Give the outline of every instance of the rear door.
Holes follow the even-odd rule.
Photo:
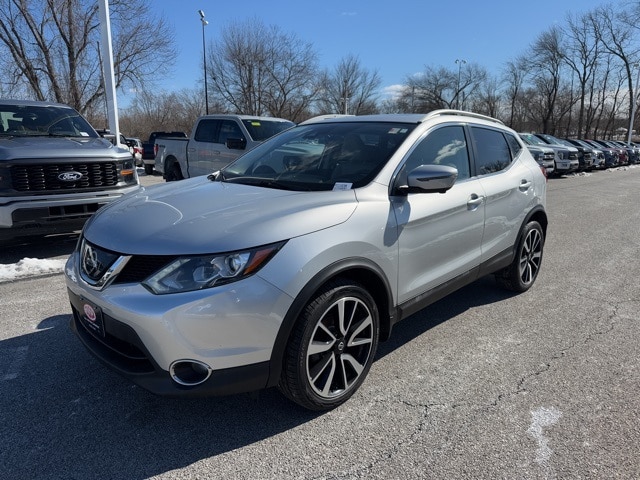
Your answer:
[[[527,152],[511,133],[502,130],[476,125],[470,127],[474,156],[474,168],[486,200],[485,210],[486,218],[482,246],[482,262],[488,262],[507,254],[512,250],[526,213],[535,205],[535,176],[531,166],[523,159]]]

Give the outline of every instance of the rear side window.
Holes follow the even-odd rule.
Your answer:
[[[516,158],[522,150],[522,146],[514,136],[508,133],[504,133],[504,135],[506,139],[509,146],[511,152],[511,156],[512,160]]]
[[[511,162],[512,158],[510,149],[504,134],[500,131],[492,129],[479,127],[471,127],[473,136],[476,155],[475,162],[477,175],[481,175],[493,173],[500,171],[507,167]]]

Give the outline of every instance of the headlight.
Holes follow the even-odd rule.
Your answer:
[[[256,272],[271,259],[276,252],[283,246],[284,241],[276,244],[230,253],[180,257],[145,280],[142,284],[154,294],[164,294],[193,291],[212,287],[236,281],[251,275]]]

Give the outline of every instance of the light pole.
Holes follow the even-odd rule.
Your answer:
[[[342,101],[344,105],[344,114],[347,115],[348,113],[348,104],[349,100],[348,91],[348,83],[346,79],[345,78],[344,83],[343,97]]]
[[[460,91],[461,71],[462,65],[467,63],[466,60],[462,59],[456,59],[455,62],[458,66],[457,88],[456,91],[456,109],[459,109],[459,99]]]
[[[635,85],[634,90],[630,96],[630,101],[632,102],[631,109],[631,114],[628,132],[627,144],[631,142],[634,119],[636,111],[636,101],[638,85],[640,81],[640,64],[633,64],[638,69],[638,73]]]
[[[204,81],[205,101],[205,106],[206,110],[205,111],[207,115],[209,114],[208,95],[207,75],[206,60],[206,54],[205,31],[205,26],[208,25],[208,21],[205,20],[205,15],[203,10],[198,10],[200,17],[202,25],[202,33],[203,55]]]

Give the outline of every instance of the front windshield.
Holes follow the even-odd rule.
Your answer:
[[[302,191],[342,190],[361,187],[369,183],[379,172],[415,125],[401,123],[353,122],[338,122],[303,125],[291,129],[263,143],[223,169],[217,179],[223,181]]]
[[[526,143],[530,145],[540,145],[544,146],[549,145],[541,139],[532,134],[520,134],[520,136],[525,142]]]
[[[0,104],[0,135],[21,136],[55,136],[78,137],[98,137],[97,133],[86,120],[71,108],[54,105],[28,105]]]

